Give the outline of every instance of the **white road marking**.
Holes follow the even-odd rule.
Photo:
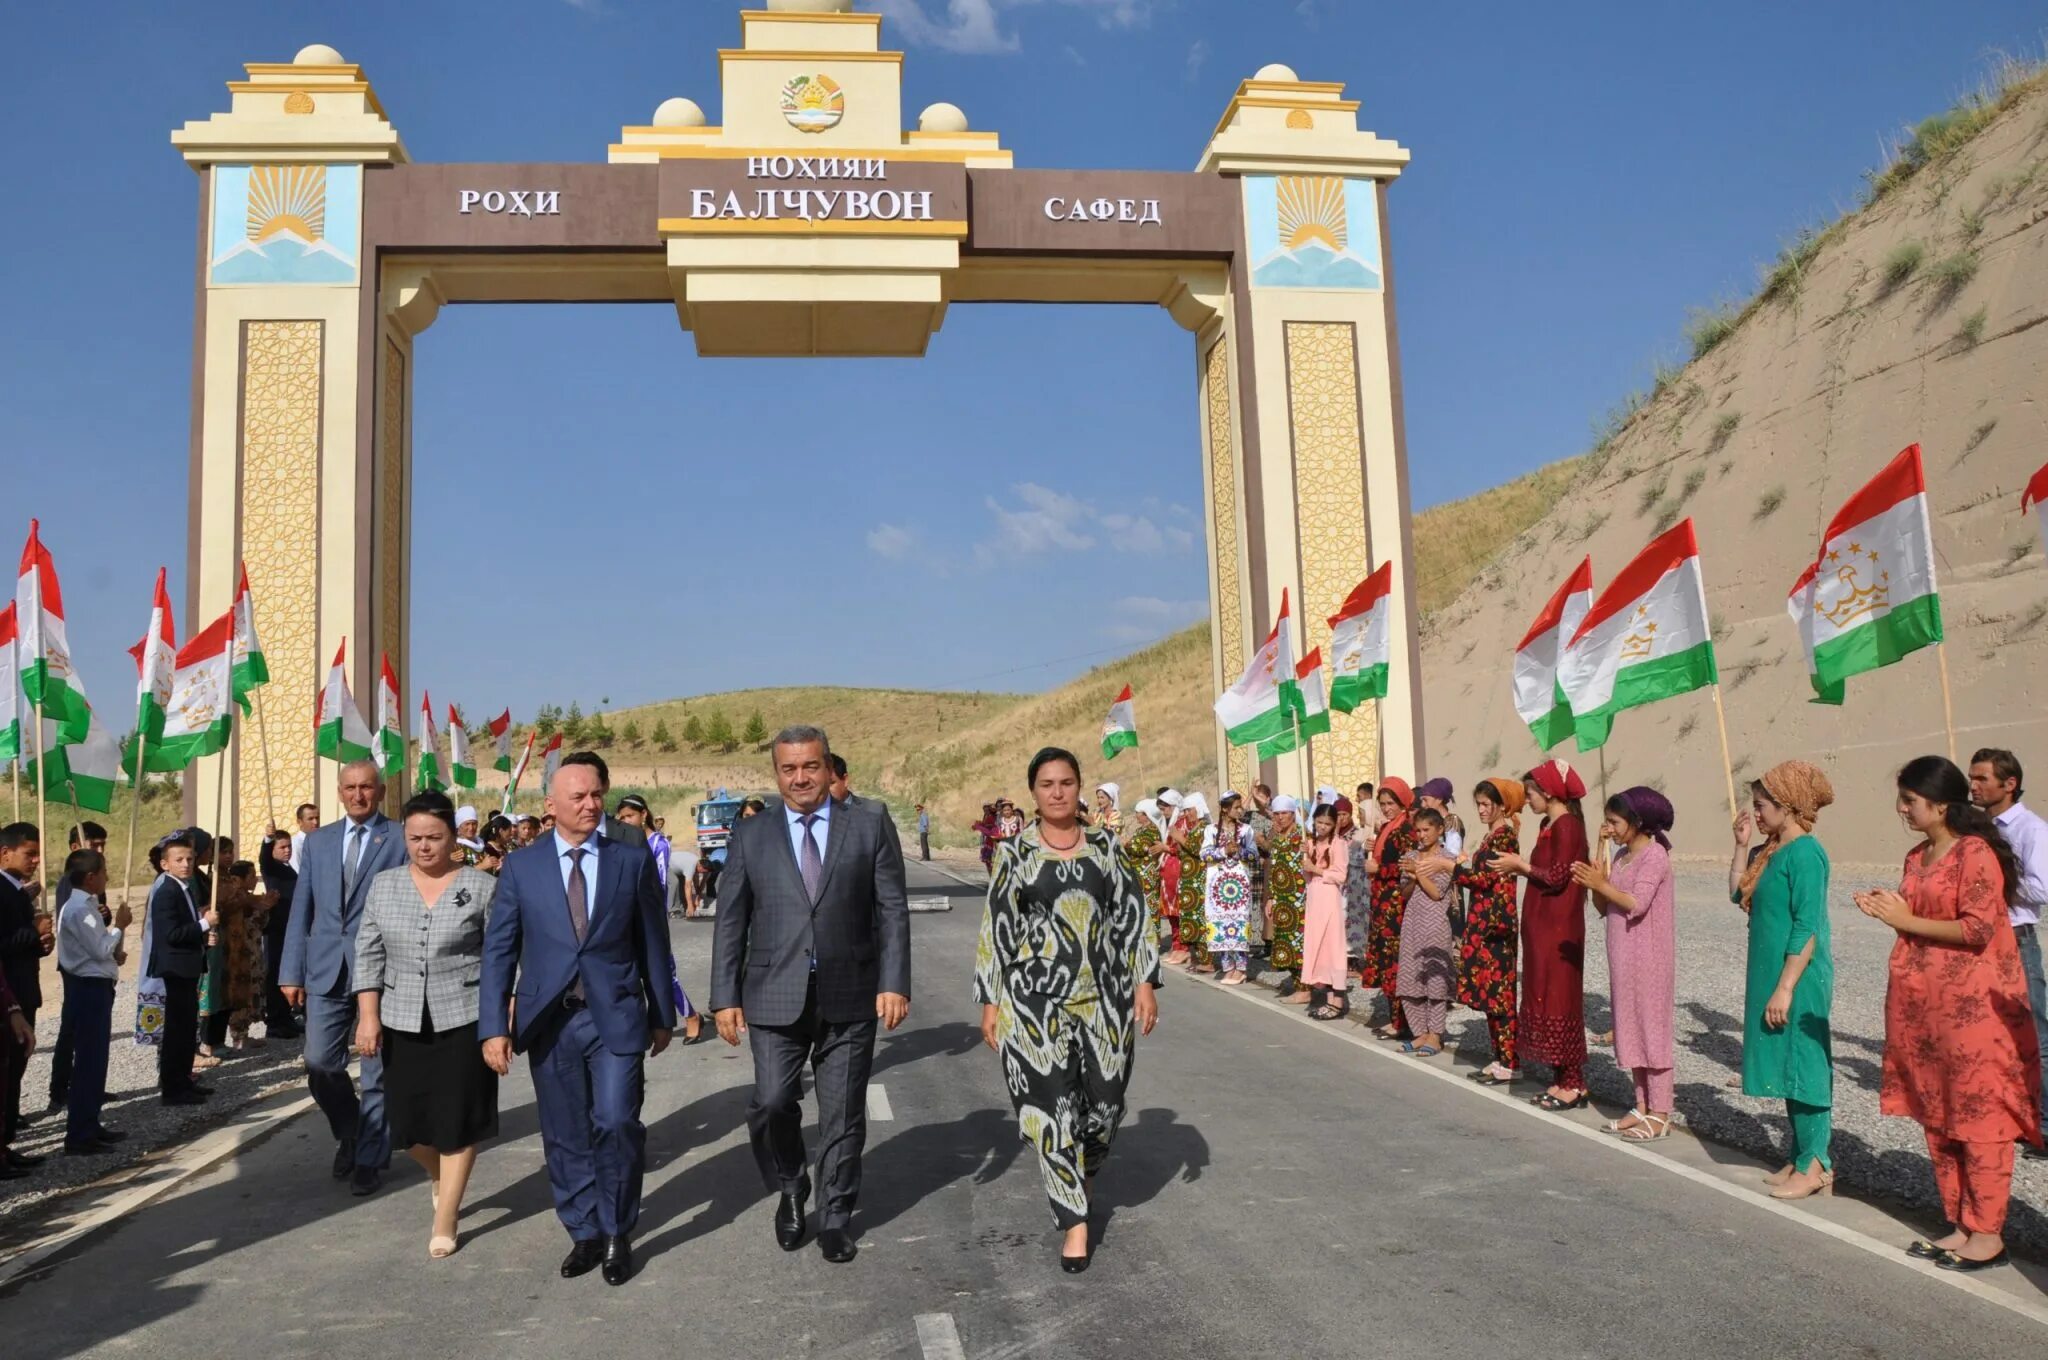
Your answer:
[[[908,911],[915,913],[948,912],[952,910],[951,900],[944,896],[911,897],[908,901]]]
[[[1509,1094],[1475,1086],[1450,1067],[1418,1062],[1370,1039],[1342,1032],[1337,1027],[1312,1021],[1302,1011],[1241,987],[1228,987],[1197,974],[1187,974],[1189,980],[1221,992],[1230,993],[1407,1070],[1450,1083],[1476,1097],[1493,1101],[1522,1115],[1542,1121],[1547,1127],[1584,1139],[1614,1155],[1632,1157],[1727,1196],[1751,1208],[1767,1212],[1874,1255],[1880,1259],[1975,1296],[2036,1323],[2048,1324],[2048,1307],[1967,1275],[1959,1275],[1906,1256],[1896,1244],[1802,1211],[1645,1148],[1606,1136],[1595,1127],[1552,1116]]]
[[[950,1313],[916,1315],[914,1319],[918,1340],[925,1360],[965,1360],[965,1353]]]
[[[893,1121],[893,1109],[885,1088],[880,1083],[869,1085],[867,1095],[867,1116],[869,1120],[883,1122]]]

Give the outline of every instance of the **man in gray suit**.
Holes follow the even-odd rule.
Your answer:
[[[753,1152],[767,1188],[781,1196],[774,1221],[777,1241],[788,1252],[803,1245],[810,1183],[802,1130],[800,1071],[811,1062],[819,1105],[820,1250],[829,1262],[844,1263],[856,1255],[849,1225],[858,1195],[869,1080],[878,1025],[893,1031],[908,1017],[910,1002],[910,938],[904,867],[895,828],[881,805],[865,800],[834,802],[832,757],[826,733],[814,727],[790,727],[779,733],[770,747],[781,800],[733,826],[719,888],[710,1000],[720,1037],[736,1047],[743,1029],[750,1035],[757,1082],[747,1114]]]
[[[350,1179],[353,1194],[365,1197],[376,1190],[390,1158],[390,1137],[385,1117],[380,1054],[362,1057],[360,1097],[347,1069],[356,1025],[356,1007],[351,982],[357,934],[370,882],[376,874],[407,862],[400,827],[379,810],[386,788],[376,763],[366,758],[342,766],[337,791],[345,816],[307,835],[279,969],[278,986],[289,1004],[305,1006],[304,1059],[310,1091],[327,1118],[338,1144],[331,1168],[336,1179]]]

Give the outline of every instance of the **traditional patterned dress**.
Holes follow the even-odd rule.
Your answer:
[[[1460,939],[1458,1003],[1485,1014],[1496,1062],[1505,1068],[1517,1067],[1516,1031],[1518,934],[1514,876],[1486,867],[1461,865],[1456,872],[1456,885],[1469,893],[1465,930]],[[1480,849],[1497,854],[1519,854],[1517,825],[1504,818],[1492,825]]]
[[[1303,838],[1298,825],[1287,831],[1276,826],[1270,836],[1267,884],[1272,913],[1270,960],[1276,969],[1292,973],[1300,968],[1303,934],[1303,906],[1306,883],[1303,861]]]
[[[1546,821],[1528,857],[1529,870],[1522,900],[1522,994],[1517,1023],[1517,1042],[1523,1055],[1553,1066],[1557,1087],[1584,1089],[1583,1068],[1587,1052],[1584,1022],[1583,966],[1586,891],[1573,880],[1570,867],[1589,858],[1584,826],[1578,817],[1563,812]]]
[[[1344,886],[1346,950],[1348,957],[1362,964],[1367,952],[1371,907],[1372,878],[1364,870],[1371,837],[1362,834],[1351,837],[1348,849],[1348,868]]]
[[[1005,1082],[1018,1114],[1021,1136],[1036,1149],[1053,1215],[1062,1230],[1087,1221],[1086,1178],[1102,1166],[1123,1114],[1136,1037],[1135,996],[1139,983],[1158,984],[1159,955],[1134,864],[1113,836],[1099,828],[1085,831],[1084,848],[1071,860],[1047,853],[1035,823],[998,852],[977,952],[975,990],[979,1003],[998,1007],[997,1039]]]
[[[1402,866],[1409,893],[1403,913],[1398,959],[1398,994],[1410,1031],[1442,1035],[1456,983],[1453,955],[1454,942],[1449,917],[1452,872],[1439,869],[1417,876],[1418,854],[1410,852]],[[1433,896],[1423,888],[1424,878],[1441,895]]]
[[[1191,822],[1178,838],[1175,852],[1180,862],[1181,870],[1178,903],[1180,914],[1180,937],[1183,945],[1189,952],[1191,965],[1204,969],[1210,964],[1204,903],[1206,886],[1201,855],[1204,827],[1201,822]]]
[[[1388,834],[1376,872],[1371,877],[1368,940],[1361,976],[1363,986],[1380,988],[1389,1000],[1390,1017],[1398,1024],[1401,1012],[1394,1001],[1399,968],[1401,922],[1406,900],[1400,872],[1400,858],[1415,848],[1413,825],[1405,818]]]
[[[1219,827],[1210,827],[1203,837],[1202,859],[1205,865],[1203,911],[1207,929],[1208,955],[1227,969],[1246,967],[1250,948],[1249,927],[1255,904],[1250,866],[1257,852],[1249,827],[1233,827],[1227,834]]]
[[[1149,817],[1140,816],[1126,844],[1126,850],[1132,860],[1144,892],[1150,924],[1156,938],[1161,927],[1162,914],[1160,865],[1156,853],[1162,839],[1159,830]]]

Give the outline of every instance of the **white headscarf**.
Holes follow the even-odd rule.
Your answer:
[[[1163,832],[1165,828],[1165,816],[1157,801],[1151,798],[1146,798],[1135,804],[1135,811],[1149,821],[1158,829]]]
[[[1298,800],[1289,795],[1280,795],[1273,800],[1272,810],[1275,814],[1286,813],[1294,813],[1298,815],[1300,808]]]
[[[479,821],[478,813],[474,807],[465,805],[457,809],[454,820],[457,827],[469,822]]]
[[[1199,821],[1204,822],[1212,821],[1212,817],[1204,794],[1197,792],[1187,796],[1182,804],[1183,809],[1193,811]]]
[[[1096,790],[1097,794],[1107,794],[1112,807],[1121,810],[1120,793],[1120,786],[1113,782],[1105,782],[1097,786]]]
[[[1315,793],[1315,806],[1334,806],[1340,795],[1338,790],[1331,786],[1318,786]]]
[[[1178,810],[1185,800],[1183,795],[1176,790],[1169,788],[1158,795],[1157,802],[1161,807]]]

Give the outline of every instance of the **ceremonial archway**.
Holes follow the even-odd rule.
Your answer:
[[[954,303],[1005,301],[1158,305],[1194,336],[1216,687],[1238,677],[1289,591],[1304,651],[1328,640],[1326,617],[1379,560],[1413,560],[1386,200],[1409,152],[1360,128],[1343,88],[1270,65],[1240,85],[1192,172],[1018,170],[996,132],[973,130],[958,107],[934,104],[904,131],[900,52],[882,50],[880,15],[849,13],[850,0],[771,0],[739,15],[743,45],[719,51],[724,120],[714,127],[690,99],[671,98],[589,164],[414,164],[360,67],[317,45],[287,63],[249,63],[226,112],[185,125],[171,140],[200,176],[188,546],[189,618],[226,609],[241,558],[262,611],[273,731],[310,731],[318,676],[346,638],[355,693],[371,695],[378,650],[409,680],[411,390],[416,340],[450,302],[670,302],[704,356],[921,356]],[[1264,768],[1276,788],[1298,793],[1422,766],[1414,583],[1396,571],[1389,696]],[[308,741],[272,741],[272,781],[329,799]],[[1253,778],[1252,756],[1217,733],[1219,768],[1239,787]],[[265,806],[261,769],[235,759],[235,806]],[[197,805],[211,807],[216,771],[198,772]]]

